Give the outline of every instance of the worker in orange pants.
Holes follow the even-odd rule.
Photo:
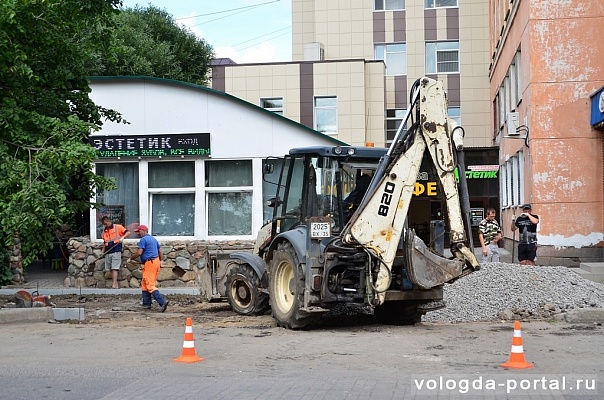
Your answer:
[[[160,306],[161,312],[165,311],[169,303],[160,292],[157,288],[157,279],[160,269],[163,256],[159,242],[152,236],[148,234],[148,229],[146,225],[141,225],[133,232],[139,232],[142,236],[139,242],[137,251],[133,257],[140,257],[144,265],[142,273],[142,279],[141,283],[143,307],[150,309],[153,297]]]

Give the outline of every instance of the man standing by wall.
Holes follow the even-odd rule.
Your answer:
[[[539,216],[531,213],[532,209],[531,204],[525,204],[523,207],[523,212],[519,217],[512,221],[511,227],[512,231],[519,229],[520,233],[518,248],[518,259],[521,265],[535,265],[537,238],[537,225],[539,222]]]
[[[500,257],[498,243],[502,236],[500,226],[495,219],[496,211],[493,207],[486,210],[486,217],[479,224],[479,238],[483,254],[482,263],[491,262],[500,262]]]
[[[102,250],[102,254],[105,258],[106,269],[109,268],[111,272],[112,282],[112,288],[118,288],[118,275],[122,262],[122,243],[124,239],[130,235],[130,232],[120,224],[114,224],[108,216],[103,216],[102,223],[105,227],[102,233],[103,245]]]
[[[134,232],[140,232],[141,238],[138,245],[138,251],[132,256],[135,258],[140,256],[143,267],[141,284],[142,294],[142,304],[144,308],[150,309],[152,304],[152,298],[154,298],[160,306],[161,313],[165,311],[169,303],[163,296],[156,287],[157,283],[157,278],[160,270],[163,254],[158,241],[152,236],[148,235],[148,229],[146,225],[140,225]]]

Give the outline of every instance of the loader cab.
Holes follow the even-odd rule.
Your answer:
[[[354,207],[358,205],[378,164],[381,157],[386,153],[386,149],[358,147],[316,147],[295,148],[277,164],[273,161],[273,165],[280,165],[281,170],[277,184],[275,196],[269,200],[269,206],[273,207],[272,230],[272,237],[306,223],[310,218],[320,217],[331,222],[331,236],[339,235]],[[269,166],[263,170],[273,176],[278,175]]]

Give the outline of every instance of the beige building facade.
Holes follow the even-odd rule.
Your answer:
[[[604,260],[603,131],[590,123],[592,95],[604,85],[604,5],[601,1],[575,0],[560,2],[517,0],[489,0],[492,25],[490,39],[492,56],[490,65],[491,99],[493,106],[493,140],[500,144],[501,188],[501,200],[504,237],[515,239],[509,227],[512,217],[522,212],[520,208],[523,203],[532,203],[534,213],[539,215],[537,264],[577,266],[581,262],[600,262]],[[510,247],[514,241],[508,239],[507,243]]]
[[[292,0],[293,31],[292,54],[295,60],[305,59],[316,46],[322,49],[325,60],[333,60],[349,58],[380,59],[385,63],[384,77],[385,95],[384,106],[386,121],[385,142],[392,139],[399,116],[408,106],[409,90],[414,81],[423,76],[429,76],[443,81],[449,97],[450,114],[462,123],[466,131],[466,145],[470,147],[489,147],[493,145],[489,132],[490,122],[490,109],[489,86],[487,70],[489,61],[488,22],[488,6],[486,1],[428,0],[369,1],[365,0],[334,1],[314,0]]]
[[[292,63],[221,65],[214,68],[212,86],[263,107],[265,99],[277,99],[285,116],[310,127],[322,131],[320,103],[316,99],[336,98],[337,115],[334,132],[323,131],[354,146],[372,142],[375,146],[386,146],[392,138],[408,105],[409,91],[414,81],[423,76],[429,76],[443,81],[449,97],[450,115],[463,124],[466,131],[466,146],[475,148],[492,147],[488,69],[489,60],[488,7],[486,1],[429,0],[386,1],[364,0],[292,0]]]
[[[352,145],[363,145],[367,143],[384,144],[384,96],[383,61],[353,59],[346,60],[306,62],[300,61],[287,63],[235,65],[214,67],[211,87],[225,92],[272,111]]]

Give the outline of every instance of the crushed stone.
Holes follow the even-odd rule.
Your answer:
[[[507,320],[518,319],[522,320],[533,319],[561,319],[568,310],[580,308],[604,308],[604,284],[591,281],[584,278],[566,267],[556,266],[526,266],[517,264],[497,263],[487,263],[479,270],[444,287],[445,308],[428,313],[422,317],[422,321],[431,322],[461,322]]]

